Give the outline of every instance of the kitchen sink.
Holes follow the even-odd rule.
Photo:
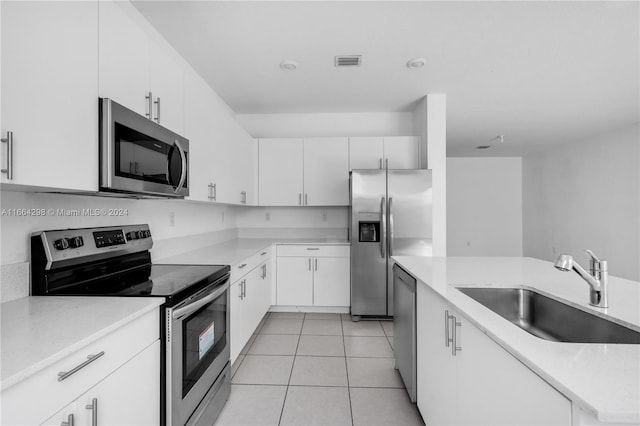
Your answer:
[[[532,290],[520,288],[498,288],[456,287],[460,291],[501,316],[515,325],[533,335],[546,340],[561,342],[587,343],[640,344],[640,333],[631,329],[546,296]]]

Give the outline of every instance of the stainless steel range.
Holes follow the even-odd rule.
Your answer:
[[[149,251],[153,244],[148,225],[128,225],[126,226],[42,231],[31,235],[31,294],[49,296],[59,295],[145,297],[161,297],[166,300],[161,310],[159,325],[162,339],[161,364],[165,366],[161,374],[161,423],[170,426],[212,424],[227,400],[230,392],[229,285],[230,267],[226,265],[152,265]]]

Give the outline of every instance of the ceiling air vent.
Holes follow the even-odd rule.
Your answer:
[[[482,146],[477,146],[476,149],[487,149],[491,147],[492,146],[484,145],[480,145]]]
[[[358,67],[361,65],[362,57],[361,55],[344,55],[340,56],[335,56],[335,67]]]

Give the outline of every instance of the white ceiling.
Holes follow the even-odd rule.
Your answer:
[[[201,74],[236,113],[271,113],[411,111],[418,100],[427,93],[447,93],[448,155],[519,155],[545,145],[573,141],[640,121],[640,19],[639,2],[583,1],[566,2],[546,1],[533,2],[339,1],[136,1],[135,6]],[[334,56],[342,54],[363,54],[362,68],[337,70],[333,63]],[[419,70],[406,69],[406,61],[415,57],[426,57],[427,65]],[[289,59],[300,63],[296,72],[283,72],[279,67],[280,62]],[[497,145],[491,139],[504,133],[506,143]],[[487,151],[474,150],[477,145],[495,145]]]

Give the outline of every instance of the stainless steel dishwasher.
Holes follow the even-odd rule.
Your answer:
[[[406,388],[412,402],[416,402],[416,297],[416,279],[396,264],[394,264],[393,269],[394,293],[394,332],[393,345],[395,362],[395,366],[399,371]]]

